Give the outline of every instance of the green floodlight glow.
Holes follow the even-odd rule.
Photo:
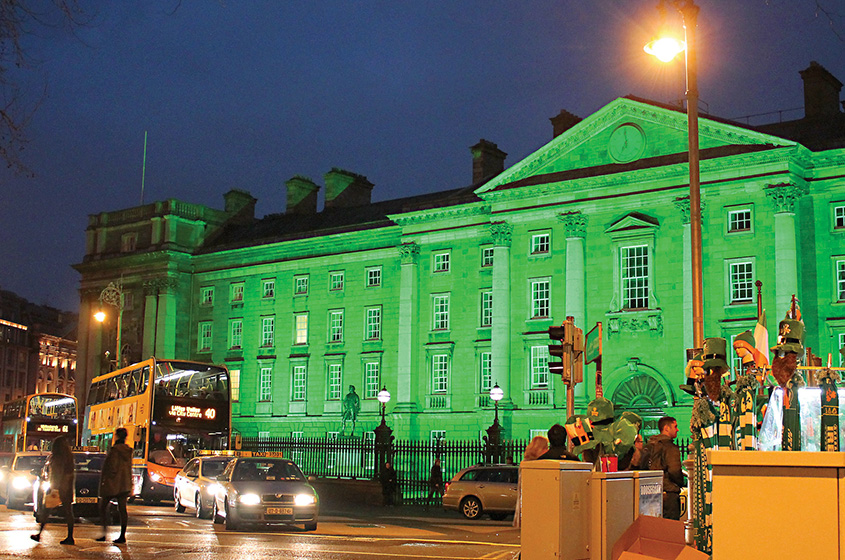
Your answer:
[[[663,62],[668,62],[675,58],[678,54],[686,49],[685,42],[672,37],[661,37],[646,44],[644,47],[645,52],[656,57]]]

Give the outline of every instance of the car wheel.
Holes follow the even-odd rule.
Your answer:
[[[479,499],[473,496],[469,496],[462,500],[460,506],[460,510],[466,519],[477,519],[483,514],[483,507]]]
[[[509,514],[503,513],[492,513],[490,514],[489,514],[491,519],[496,521],[500,521],[504,520],[507,516]]]
[[[239,525],[234,518],[231,512],[226,505],[225,529],[235,531],[239,529]]]
[[[304,524],[304,530],[307,531],[315,531],[317,528],[317,522],[312,522],[314,523],[308,523]]]
[[[214,501],[212,508],[212,515],[213,523],[216,524],[222,524],[224,519],[220,516],[217,505],[216,500]]]
[[[196,511],[196,518],[201,519],[207,517],[206,511],[203,507],[203,503],[202,498],[200,493],[198,492],[195,497]]]
[[[175,511],[178,513],[182,513],[185,511],[185,507],[181,502],[181,497],[179,492],[178,489],[175,493],[174,497],[175,503]]]

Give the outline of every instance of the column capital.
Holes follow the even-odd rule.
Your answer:
[[[500,222],[494,222],[490,224],[490,231],[494,241],[495,246],[511,247],[513,226],[506,222],[502,221]]]
[[[178,287],[178,281],[176,278],[164,277],[144,281],[142,285],[145,295],[157,295],[170,289],[174,289]]]
[[[409,264],[417,264],[420,251],[420,248],[418,244],[414,242],[400,244],[397,248],[400,254],[401,263],[402,265]]]
[[[682,223],[686,225],[690,224],[690,200],[688,196],[674,198],[673,203],[677,210],[681,213],[682,219]],[[700,207],[702,211],[706,208],[706,202],[702,197],[700,200]]]
[[[775,213],[794,213],[796,204],[799,198],[805,194],[806,189],[795,185],[791,183],[781,183],[767,186],[763,191],[773,204]]]
[[[572,238],[586,238],[586,228],[588,221],[587,217],[580,211],[574,211],[565,213],[558,214],[558,220],[564,225],[565,235],[567,239]]]

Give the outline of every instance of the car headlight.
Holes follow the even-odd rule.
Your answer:
[[[50,488],[50,481],[48,480],[44,480],[40,483],[40,487],[44,492],[48,492]],[[36,487],[38,486],[38,482],[36,479]]]
[[[259,495],[254,493],[247,493],[239,496],[239,500],[241,504],[246,505],[257,505],[261,503],[261,499]]]
[[[152,481],[157,482],[160,480],[161,480],[162,476],[157,472],[152,472],[149,476]]]
[[[297,506],[305,506],[314,504],[316,500],[314,495],[310,494],[298,494],[294,496],[294,504]]]
[[[18,476],[13,479],[13,487],[18,490],[27,489],[32,487],[32,483],[27,477],[23,476]]]
[[[222,489],[221,485],[217,483],[213,483],[211,484],[210,484],[206,487],[206,491],[209,495],[214,496],[220,493]]]

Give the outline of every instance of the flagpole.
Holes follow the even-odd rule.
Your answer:
[[[140,205],[143,205],[144,201],[144,194],[145,172],[146,155],[147,143],[147,131],[145,131],[144,136],[143,158],[142,163],[142,180],[141,184]]]

